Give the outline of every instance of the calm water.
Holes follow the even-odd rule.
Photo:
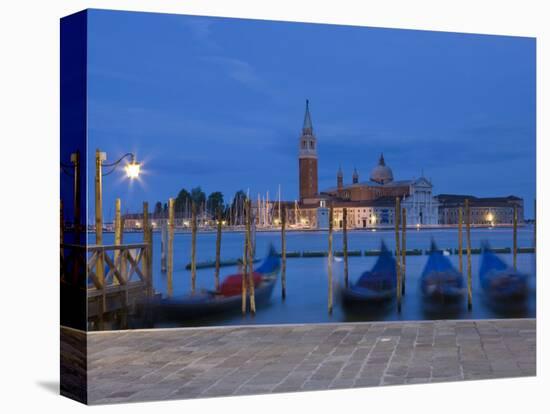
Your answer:
[[[328,276],[327,271],[327,258],[288,258],[287,263],[287,296],[285,302],[281,298],[281,287],[279,279],[269,305],[258,308],[255,316],[243,316],[239,313],[188,321],[166,321],[158,320],[146,323],[138,318],[132,320],[129,327],[201,326],[252,324],[312,323],[370,320],[411,320],[453,318],[474,318],[535,317],[535,254],[518,254],[518,269],[530,275],[530,294],[526,307],[495,309],[486,303],[480,290],[478,276],[480,255],[472,255],[473,309],[469,313],[466,309],[466,300],[460,310],[449,313],[430,313],[424,307],[419,288],[419,278],[428,256],[407,256],[406,294],[403,299],[401,313],[397,313],[395,303],[390,303],[387,307],[354,312],[343,309],[335,289],[335,301],[333,313],[329,315],[327,309]],[[174,296],[190,291],[190,271],[184,269],[190,258],[190,233],[175,234],[174,247]],[[432,236],[440,248],[457,248],[457,229],[433,230],[408,230],[407,235],[407,249],[428,249]],[[357,231],[348,233],[348,250],[379,249],[382,239],[390,249],[395,249],[394,231]],[[328,232],[288,232],[287,237],[287,251],[319,251],[328,249]],[[472,229],[472,248],[480,247],[482,240],[489,240],[492,247],[512,247],[512,229]],[[222,259],[234,259],[242,255],[243,233],[223,233],[221,253]],[[200,233],[197,237],[197,261],[213,260],[215,256],[215,245],[216,235],[212,233]],[[154,289],[165,295],[167,283],[166,275],[160,272],[160,233],[155,233],[154,238]],[[355,281],[361,273],[373,267],[376,257],[349,257],[349,281]],[[257,257],[262,258],[271,242],[280,251],[280,234],[275,232],[257,232]],[[197,270],[197,288],[214,288],[214,268]],[[533,227],[519,228],[518,235],[518,247],[532,247],[534,238]],[[336,284],[343,279],[343,262],[334,262],[333,273]],[[142,242],[142,234],[130,233],[124,235],[125,243]],[[342,233],[334,233],[334,250],[342,250]],[[221,268],[221,277],[237,272],[237,266]],[[113,243],[113,234],[105,234],[105,244]],[[458,256],[450,255],[451,262],[458,267]],[[512,254],[501,255],[508,263],[512,262]],[[464,268],[466,268],[466,259],[464,255]]]

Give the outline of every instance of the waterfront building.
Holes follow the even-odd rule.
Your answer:
[[[311,227],[324,228],[328,226],[327,210],[330,204],[334,209],[334,228],[342,228],[343,208],[348,209],[348,228],[365,228],[394,225],[394,210],[396,197],[400,197],[403,207],[407,208],[407,222],[412,225],[436,225],[438,221],[438,204],[432,195],[432,184],[426,177],[415,179],[395,181],[391,168],[386,163],[382,153],[377,164],[371,172],[368,180],[361,182],[358,170],[354,167],[351,183],[345,184],[343,169],[340,165],[336,175],[336,186],[318,192],[318,166],[317,139],[313,132],[313,124],[308,101],[307,100],[302,133],[299,139],[299,218],[296,211],[289,213],[289,222],[300,223]]]
[[[336,186],[319,191],[318,185],[318,157],[317,138],[314,131],[309,102],[307,100],[301,134],[298,141],[298,171],[299,199],[292,201],[280,201],[280,189],[276,200],[270,200],[267,193],[264,199],[260,195],[253,203],[253,211],[258,228],[278,227],[281,223],[281,216],[285,211],[287,227],[296,229],[305,228],[328,229],[329,207],[333,207],[333,227],[340,230],[343,226],[343,209],[347,209],[347,228],[352,229],[365,229],[383,227],[393,227],[395,223],[395,208],[396,198],[400,199],[401,207],[407,210],[407,225],[417,227],[458,224],[458,209],[467,197],[470,201],[472,225],[509,225],[513,223],[514,206],[518,207],[518,222],[524,224],[523,211],[523,199],[514,196],[486,198],[479,198],[472,196],[444,194],[434,197],[432,181],[422,174],[419,178],[396,180],[392,169],[387,163],[382,153],[379,157],[378,162],[370,172],[367,180],[361,181],[358,169],[354,167],[350,182],[346,183],[344,170],[340,164],[336,174]],[[138,229],[141,225],[141,214],[125,215],[125,227]],[[200,227],[214,225],[214,219],[204,215],[198,218]],[[176,227],[189,227],[189,218],[176,216]],[[165,224],[167,217],[162,216],[152,218],[153,225],[159,227]],[[236,222],[242,224],[242,220],[235,221],[229,220],[231,225]]]
[[[514,207],[517,207],[518,221],[519,224],[524,224],[524,215],[523,200],[515,196],[501,197],[492,197],[480,198],[469,195],[461,195],[443,194],[436,196],[439,204],[439,223],[443,225],[458,225],[459,207],[464,208],[464,201],[468,198],[471,212],[471,223],[474,225],[509,225],[513,224],[514,216]]]

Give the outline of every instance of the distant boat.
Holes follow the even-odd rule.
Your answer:
[[[163,298],[153,306],[167,317],[182,319],[192,319],[213,314],[240,310],[242,305],[242,273],[226,276],[221,285],[219,291],[203,290],[193,294],[170,298]],[[270,246],[268,253],[262,264],[254,271],[253,275],[255,290],[255,302],[257,308],[269,302],[280,270],[280,258],[274,247]]]
[[[394,298],[396,295],[397,283],[396,262],[391,253],[382,241],[380,254],[373,268],[369,271],[365,271],[354,284],[341,288],[342,299],[344,304],[351,305],[364,303],[385,301]]]
[[[423,270],[420,280],[422,293],[426,299],[434,303],[444,304],[451,302],[456,302],[462,298],[465,292],[463,275],[454,268],[448,257],[444,255],[442,251],[438,250],[434,241],[432,239],[428,260]]]
[[[483,244],[481,262],[479,275],[481,287],[489,299],[505,305],[508,301],[522,301],[527,297],[528,289],[528,282],[526,274],[513,269],[512,267],[506,264],[503,260],[490,250],[488,242]]]

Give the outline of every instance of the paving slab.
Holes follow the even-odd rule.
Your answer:
[[[70,350],[77,339],[86,338],[87,400],[89,404],[95,404],[272,393],[343,388],[515,377],[536,375],[536,319],[507,319],[495,320],[397,322],[378,322],[335,324],[204,328],[184,328],[149,330],[94,332],[87,333],[63,328],[61,333],[62,349]],[[72,360],[67,356],[62,359],[64,372],[70,372]]]

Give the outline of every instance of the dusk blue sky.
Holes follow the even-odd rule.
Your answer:
[[[335,186],[338,165],[342,166],[345,182],[350,182],[354,166],[359,172],[361,181],[366,180],[382,152],[396,179],[410,179],[424,174],[433,181],[434,194],[449,193],[495,196],[517,195],[525,199],[526,217],[532,217],[535,192],[535,39],[527,38],[264,21],[92,10],[89,14],[88,85],[89,192],[93,191],[94,149],[106,151],[110,162],[130,150],[136,153],[145,170],[139,182],[129,183],[122,170],[104,178],[104,219],[112,219],[115,197],[121,197],[124,211],[138,211],[145,199],[152,204],[176,196],[180,189],[201,186],[205,192],[222,191],[228,202],[238,189],[249,190],[255,200],[257,192],[275,197],[279,183],[285,200],[298,198],[298,142],[304,115],[305,99],[309,99],[319,154],[319,189]],[[93,203],[89,204],[89,217],[94,217]]]

